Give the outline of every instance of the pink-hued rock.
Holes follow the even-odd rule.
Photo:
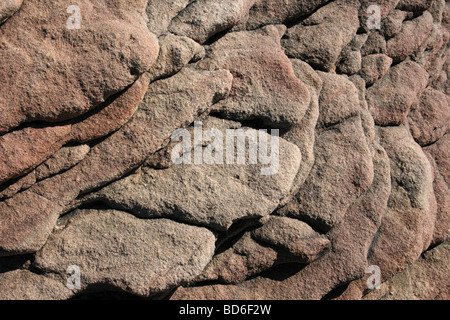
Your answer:
[[[121,128],[134,114],[147,91],[150,79],[149,75],[145,73],[138,79],[123,93],[100,110],[94,113],[87,118],[72,125],[72,129],[67,139],[68,142],[73,142],[82,143],[103,137]]]
[[[439,169],[432,155],[427,152],[427,148],[424,148],[424,151],[428,159],[433,167],[434,173],[434,181],[433,185],[436,198],[437,205],[436,220],[432,243],[433,244],[437,244],[442,242],[446,240],[450,235],[450,190],[447,184],[442,176],[439,171]]]
[[[448,275],[450,271],[450,243],[447,241],[440,245],[424,253],[422,257],[387,281],[381,285],[380,290],[373,290],[363,297],[364,300],[450,300],[450,283],[448,279]]]
[[[36,174],[34,170],[22,177],[11,181],[7,183],[6,183],[0,187],[0,199],[10,198],[11,197],[21,191],[30,187],[36,183]]]
[[[71,29],[76,15],[65,1],[30,0],[24,2],[20,10],[0,27],[0,78],[2,82],[0,89],[0,134],[10,131],[22,123],[36,121],[57,122],[75,118],[98,106],[114,94],[123,90],[133,83],[140,75],[149,69],[155,60],[158,52],[158,42],[155,36],[147,29],[145,21],[145,5],[147,1],[142,0],[126,1],[121,0],[92,2],[83,0],[77,2],[82,21],[79,29]]]
[[[188,69],[169,79],[156,82],[151,85],[138,110],[129,122],[109,137],[92,148],[87,156],[78,165],[63,173],[41,182],[29,189],[5,201],[0,203],[0,252],[0,256],[34,252],[40,249],[45,242],[58,218],[78,195],[91,191],[123,176],[143,163],[150,153],[154,153],[166,143],[173,131],[190,123],[201,113],[206,111],[216,102],[224,97],[230,91],[232,76],[227,70],[207,71]],[[166,99],[169,94],[170,99]]]
[[[173,0],[169,1],[165,0],[153,0],[147,2],[146,12],[148,18],[147,25],[149,30],[153,33],[159,36],[166,32],[173,18],[174,18],[189,4],[190,0]]]
[[[62,126],[36,127],[29,127],[22,130],[16,131],[0,136],[0,184],[1,184],[11,179],[19,177],[28,171],[30,171],[47,159],[50,155],[54,153],[63,145],[65,140],[71,129],[70,125],[64,125]]]
[[[142,299],[257,299],[274,300],[449,299],[448,271],[450,224],[450,81],[450,3],[445,0],[83,0],[0,0],[0,300],[137,298]],[[378,270],[382,273],[380,291],[371,288]],[[73,288],[77,278],[72,267],[80,268],[80,287]]]
[[[73,296],[73,293],[68,289],[63,281],[57,281],[31,272],[27,270],[15,270],[0,274],[0,289],[0,300],[63,300],[68,299]]]
[[[286,49],[286,53],[289,57],[300,59],[319,69],[326,71],[334,71],[336,63],[342,50],[353,38],[356,34],[359,24],[358,14],[359,2],[351,1],[342,1],[338,0],[330,3],[321,8],[305,20],[289,29],[283,39],[282,44]]]
[[[402,30],[387,42],[387,55],[391,57],[396,62],[405,60],[409,55],[413,54],[426,39],[433,27],[433,18],[429,12],[424,12],[421,16],[409,21],[404,22],[403,25]]]
[[[381,126],[396,125],[403,123],[406,119],[411,107],[418,102],[420,97],[427,86],[429,76],[427,72],[415,62],[409,61],[404,61],[390,69],[383,78],[378,81],[371,87],[367,91],[367,99],[369,107],[376,124]]]
[[[440,24],[434,23],[432,29],[427,38],[421,45],[418,50],[414,54],[414,58],[417,62],[423,66],[425,70],[429,73],[431,78],[430,82],[435,80],[439,75],[440,72],[445,69],[444,65],[445,65],[447,58],[447,46],[449,42],[450,38],[450,32],[442,27]]]
[[[372,54],[385,54],[387,49],[386,48],[386,41],[384,37],[384,36],[377,32],[371,32],[367,37],[366,41],[363,45],[361,49],[361,54],[362,56],[366,56]]]
[[[280,45],[280,40],[285,30],[285,26],[268,26],[256,31],[246,31],[229,33],[211,46],[211,51],[204,60],[199,62],[199,67],[210,70],[221,69],[228,69],[234,76],[232,89],[228,97],[214,106],[214,111],[225,117],[240,121],[251,120],[260,120],[270,127],[286,128],[298,124],[305,114],[310,102],[310,95],[305,85],[295,75],[290,61],[284,53]]]
[[[432,155],[435,160],[441,174],[447,184],[450,185],[450,134],[447,134],[435,143],[425,148],[426,151]]]
[[[373,85],[376,81],[383,77],[388,71],[393,61],[389,56],[382,54],[371,54],[373,55],[368,55],[362,58],[360,75],[366,82],[367,86]]]
[[[74,142],[81,143],[100,138],[107,135],[116,130],[126,123],[136,110],[146,91],[149,83],[149,76],[145,73],[125,92],[100,110],[91,115],[85,119],[81,119],[75,123],[71,122],[66,124],[44,127],[29,127],[8,133],[0,137],[0,175],[0,184],[17,177],[21,176],[34,168],[46,160],[54,153],[65,144],[69,142]]]
[[[429,161],[420,147],[413,139],[405,126],[398,127],[379,128],[381,141],[390,159],[392,182],[392,190],[389,200],[388,207],[374,241],[369,257],[369,264],[379,266],[385,280],[418,259],[423,251],[427,249],[432,240],[436,219],[436,200],[433,188],[433,172]]]
[[[384,36],[388,39],[389,39],[396,35],[401,31],[403,26],[403,22],[407,16],[407,12],[398,10],[393,10],[382,22],[382,31]]]
[[[298,59],[291,59],[291,61],[295,74],[306,86],[310,93],[311,100],[310,105],[305,115],[299,124],[295,126],[287,133],[282,137],[286,140],[295,144],[300,150],[302,157],[302,161],[295,180],[293,184],[292,194],[295,194],[306,179],[314,163],[314,155],[315,129],[319,115],[319,95],[321,91],[323,83],[322,79],[319,76],[308,64]]]
[[[318,127],[322,128],[327,127],[341,123],[352,117],[358,116],[361,108],[357,89],[353,83],[344,75],[337,75],[331,73],[319,72],[318,73],[323,82],[322,88],[320,92],[319,101],[319,112]]]
[[[259,163],[250,165],[247,160],[245,165],[236,163],[232,164],[228,163],[226,157],[222,158],[222,164],[205,163],[197,164],[174,164],[169,169],[157,170],[143,166],[139,172],[109,185],[88,197],[85,201],[103,201],[112,207],[132,213],[140,217],[151,218],[169,218],[185,222],[204,226],[221,231],[227,231],[236,221],[266,216],[276,210],[281,200],[288,196],[301,161],[301,155],[297,147],[291,143],[279,138],[277,167],[270,175],[262,176],[263,169],[270,167]],[[203,133],[210,129],[220,130],[223,139],[222,144],[226,145],[226,132],[229,128],[230,123],[223,123],[220,119],[208,118],[202,124]],[[257,137],[260,133],[253,129],[242,127],[244,133]],[[272,142],[268,134],[264,133],[268,141]],[[232,128],[237,123],[231,123]],[[253,207],[252,203],[259,203]]]
[[[169,31],[175,34],[189,37],[200,43],[203,43],[216,34],[222,31],[229,29],[245,21],[248,17],[249,8],[254,4],[255,0],[198,0],[191,3],[172,20],[168,28]]]
[[[60,149],[55,153],[46,161],[40,165],[34,170],[19,179],[4,184],[0,192],[0,199],[5,198],[9,198],[21,191],[29,188],[39,181],[69,169],[74,166],[86,156],[90,149],[88,145],[78,145],[80,146],[64,147]]]
[[[0,4],[0,24],[4,22],[18,10],[21,6],[23,2],[23,0],[3,0]]]
[[[296,201],[286,208],[285,214],[308,222],[313,226],[323,231],[327,231],[340,224],[351,204],[371,185],[373,178],[373,166],[368,145],[361,123],[361,119],[357,116],[317,134],[314,150],[316,160],[307,179],[300,189],[299,193],[295,197]]]
[[[276,269],[272,274],[254,278],[236,285],[213,285],[197,287],[179,287],[170,299],[194,299],[198,300],[207,299],[224,299],[228,300],[239,299],[289,299],[293,300],[304,299],[320,299],[327,293],[337,286],[342,285],[363,276],[367,263],[367,255],[373,238],[379,225],[382,215],[386,208],[390,191],[389,164],[387,156],[381,147],[374,147],[374,155],[375,179],[370,189],[350,207],[343,222],[331,232],[328,236],[332,244],[332,248],[329,254],[299,270],[298,269],[277,270],[281,272],[286,272],[288,276],[284,279],[277,279],[277,271]]]
[[[326,236],[322,235],[315,231],[307,224],[299,220],[283,217],[272,216],[268,218],[262,227],[252,231],[252,237],[261,242],[278,249],[282,252],[288,252],[288,256],[300,263],[311,263],[324,255],[330,246],[330,242]]]
[[[209,281],[217,281],[228,284],[238,284],[250,277],[265,271],[278,264],[284,262],[275,249],[259,243],[252,238],[249,232],[246,232],[232,247],[222,252],[215,255],[199,277],[195,279],[196,282]]]
[[[37,182],[38,181],[45,179],[54,175],[62,172],[71,168],[84,159],[89,152],[91,148],[87,145],[81,145],[77,146],[70,146],[61,148],[46,161],[35,169],[35,174]]]
[[[397,9],[407,11],[423,11],[428,9],[434,1],[432,0],[402,0],[398,1]]]
[[[190,38],[183,36],[178,36],[168,33],[159,37],[160,51],[156,61],[149,71],[150,77],[152,81],[171,76],[179,71],[192,60],[198,61],[205,56],[205,49],[199,44]]]
[[[435,142],[444,136],[450,129],[449,125],[450,121],[450,98],[442,92],[435,90],[431,88],[427,88],[422,95],[418,104],[412,107],[408,117],[408,121],[411,133],[415,140],[422,146],[426,146]]]
[[[0,257],[35,252],[44,244],[52,230],[59,215],[63,209],[57,202],[49,200],[43,196],[36,193],[31,188],[23,192],[17,194],[11,198],[4,201],[0,202],[0,212],[3,212],[0,216]],[[53,184],[53,189],[57,186]]]
[[[300,17],[305,16],[311,13],[316,9],[327,2],[326,0],[283,0],[280,4],[280,0],[257,0],[250,10],[249,17],[246,26],[249,29],[255,29],[265,25],[274,24],[279,24],[296,19]]]
[[[93,285],[109,285],[136,295],[147,297],[169,290],[173,287],[187,283],[200,274],[212,257],[215,248],[214,244],[216,239],[213,233],[207,229],[183,224],[164,219],[152,220],[141,220],[124,212],[109,210],[79,210],[61,221],[62,229],[52,234],[45,245],[36,255],[34,266],[48,273],[55,274],[55,280],[64,281],[67,277],[67,269],[71,264],[79,267],[81,279],[80,284],[81,290]]]
[[[366,28],[367,20],[371,17],[373,17],[373,12],[368,12],[368,10],[369,6],[374,5],[378,6],[380,10],[381,15],[381,19],[383,19],[389,15],[396,7],[398,4],[400,0],[361,0],[361,10],[360,8],[361,22],[363,27]]]

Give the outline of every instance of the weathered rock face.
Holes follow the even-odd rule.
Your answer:
[[[90,297],[118,293],[117,297],[193,299],[449,299],[450,161],[450,135],[449,72],[450,6],[445,0],[312,0],[176,0],[90,1],[4,0],[0,5],[0,299],[64,299]],[[380,270],[380,290],[372,290],[370,270]]]
[[[381,285],[380,290],[374,290],[365,296],[365,300],[447,300],[450,298],[449,293],[449,285],[447,277],[450,271],[449,266],[450,246],[448,240],[435,248],[427,252],[415,262],[404,270],[400,272],[386,282]]]
[[[244,121],[258,119],[268,126],[280,128],[289,127],[299,123],[305,114],[310,102],[310,95],[305,85],[296,76],[289,60],[284,53],[280,45],[280,39],[285,30],[285,26],[268,26],[256,31],[245,31],[227,34],[209,47],[211,51],[205,59],[199,62],[199,67],[210,70],[219,69],[228,69],[233,75],[233,85],[229,97],[218,103],[214,109],[224,117]]]
[[[282,2],[275,0],[256,0],[253,6],[251,7],[248,20],[246,24],[248,29],[255,29],[264,25],[285,23],[298,18],[306,16],[311,13],[319,7],[327,2],[326,0],[283,0]]]
[[[384,77],[367,90],[367,100],[376,124],[381,126],[398,125],[405,121],[409,112],[411,107],[418,102],[420,97],[427,86],[429,75],[421,66],[414,62],[410,61],[403,61],[403,62],[391,68]]]
[[[68,265],[77,265],[83,275],[82,288],[99,283],[111,285],[128,292],[143,296],[149,296],[166,291],[175,286],[188,282],[194,278],[202,271],[213,255],[215,238],[212,232],[204,228],[189,226],[165,219],[151,220],[142,220],[135,218],[124,212],[87,210],[72,213],[73,217],[65,217],[58,226],[63,229],[53,234],[42,249],[36,254],[35,266],[43,271],[55,273],[64,279]]]
[[[196,41],[203,43],[216,34],[229,29],[245,21],[248,16],[249,9],[254,4],[255,0],[198,0],[191,3],[171,21],[168,30],[176,34],[190,37]]]
[[[11,16],[19,9],[22,4],[23,0],[4,0],[0,5],[0,23],[2,23],[8,19]]]
[[[156,58],[158,51],[158,43],[156,37],[145,26],[145,0],[136,0],[131,2],[121,1],[98,1],[94,5],[89,1],[79,1],[74,12],[80,12],[80,21],[71,21],[67,13],[72,11],[64,1],[50,2],[34,0],[24,2],[20,10],[0,28],[1,71],[0,76],[3,82],[0,93],[0,111],[2,115],[0,122],[0,134],[7,132],[23,123],[35,121],[56,122],[75,118],[102,104],[109,97],[127,88],[143,73],[148,70]],[[71,30],[72,24],[79,29]]]
[[[294,26],[288,30],[282,43],[286,48],[286,52],[288,56],[306,61],[314,67],[327,71],[334,70],[337,61],[342,50],[353,38],[356,33],[359,24],[358,17],[358,9],[359,3],[355,1],[335,1],[323,7],[299,24]]]

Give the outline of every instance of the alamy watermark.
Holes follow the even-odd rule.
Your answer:
[[[258,165],[267,166],[261,168],[261,175],[273,175],[278,173],[279,167],[279,129],[271,129],[270,135],[266,129],[259,130],[249,129],[228,129],[224,132],[218,129],[209,129],[203,132],[203,122],[194,122],[193,138],[190,131],[186,129],[179,129],[174,132],[171,137],[172,142],[179,142],[172,150],[171,157],[173,164],[194,164],[198,165],[202,164],[215,165],[225,164],[250,165]]]
[[[71,290],[80,290],[81,288],[81,271],[79,266],[75,265],[71,265],[67,268],[66,272],[69,276],[67,279],[66,284],[67,288]]]
[[[381,271],[380,267],[375,265],[370,265],[366,270],[366,274],[370,274],[372,275],[368,277],[367,282],[367,288],[371,290],[378,289],[380,289],[381,283]]]
[[[66,23],[66,27],[70,30],[79,29],[81,29],[81,24],[82,20],[81,13],[81,9],[76,5],[70,5],[67,9],[67,13],[72,15],[67,19]]]
[[[368,18],[366,22],[367,28],[370,30],[377,29],[375,30],[380,30],[381,28],[381,10],[379,6],[377,5],[370,5],[367,9],[366,13],[368,14]]]

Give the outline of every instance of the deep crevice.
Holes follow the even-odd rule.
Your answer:
[[[332,0],[325,2],[326,3],[320,5],[311,12],[307,14],[303,15],[299,15],[299,16],[288,19],[283,22],[284,26],[285,24],[287,28],[290,28],[301,23],[316,13],[322,8],[326,6],[335,1],[336,0]]]
[[[341,296],[347,289],[349,285],[349,283],[346,284],[342,285],[341,285],[333,289],[324,296],[323,296],[321,300],[333,300]]]

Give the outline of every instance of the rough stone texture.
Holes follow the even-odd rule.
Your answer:
[[[372,5],[376,5],[380,8],[381,18],[383,19],[387,17],[397,6],[398,5],[400,0],[361,0],[361,10],[360,14],[362,18],[362,19],[361,23],[363,28],[367,29],[366,23],[368,18],[372,16],[372,12],[368,12],[368,7]]]
[[[277,0],[257,0],[250,10],[249,17],[246,25],[248,29],[255,29],[262,26],[270,24],[279,24],[305,16],[311,13],[316,9],[327,2],[327,0],[285,0],[281,1]]]
[[[367,92],[367,98],[370,109],[377,125],[385,126],[392,125],[398,125],[405,121],[409,112],[411,107],[418,102],[420,97],[427,85],[429,76],[427,72],[416,63],[409,61],[405,61],[391,68],[383,78],[375,83]]]
[[[288,195],[297,172],[301,161],[301,154],[295,145],[280,138],[279,145],[279,163],[273,174],[262,176],[263,169],[270,167],[264,165],[244,166],[240,164],[200,164],[196,165],[186,164],[174,165],[164,170],[155,170],[144,166],[141,171],[106,187],[91,197],[88,201],[95,201],[100,200],[115,208],[132,212],[141,217],[151,218],[164,217],[210,227],[222,231],[227,230],[234,223],[239,220],[266,216],[274,211],[278,206],[281,200]],[[212,119],[212,124],[205,122],[204,131],[222,126]],[[259,134],[256,130],[248,128],[240,128],[247,134]],[[226,144],[226,131],[222,128],[223,136],[222,144]],[[203,149],[201,153],[206,154],[207,149]],[[222,158],[224,163],[226,154]],[[189,152],[195,153],[195,150]]]
[[[329,73],[320,72],[318,73],[323,82],[319,98],[319,107],[320,113],[318,121],[318,125],[321,127],[328,127],[340,123],[349,118],[359,115],[360,107],[360,103],[357,89],[354,85],[346,76]]]
[[[171,21],[168,30],[176,34],[189,37],[200,43],[204,43],[214,35],[225,30],[230,29],[234,26],[239,24],[247,18],[250,7],[254,4],[255,0],[199,0],[192,2]]]
[[[149,71],[152,80],[155,80],[171,76],[179,71],[192,60],[198,60],[205,55],[205,51],[203,47],[188,37],[181,37],[169,33],[161,36],[159,39],[160,49],[158,57],[155,63]]]
[[[323,299],[346,300],[375,299],[449,299],[450,163],[449,97],[450,91],[450,5],[444,0],[107,0],[69,2],[65,0],[2,0],[0,10],[0,299],[219,299]],[[82,287],[73,289],[68,282],[68,266],[80,267]],[[381,268],[381,290],[369,289],[373,264]],[[246,134],[241,148],[227,143],[227,134]],[[371,5],[377,5],[381,14],[378,27],[376,12]],[[78,8],[81,19],[80,29],[75,28]],[[245,153],[245,160],[236,163],[236,155]]]
[[[334,70],[337,61],[342,50],[353,38],[356,33],[359,24],[358,17],[358,7],[359,3],[352,1],[340,1],[339,0],[330,3],[320,9],[299,24],[289,29],[282,42],[283,45],[286,49],[286,53],[289,57],[298,58],[305,61],[315,67],[327,71]]]
[[[47,127],[35,128],[31,127],[16,131],[0,136],[0,184],[17,177],[29,171],[38,165],[50,155],[58,150],[61,146],[61,141],[70,133],[70,127],[66,126],[56,126],[54,127]]]
[[[174,18],[192,1],[188,0],[173,0],[169,1],[165,0],[152,0],[147,2],[146,12],[148,18],[147,25],[149,30],[155,34],[159,36],[168,30],[169,25],[173,18]]]
[[[4,82],[0,88],[0,135],[26,122],[37,121],[55,122],[74,118],[85,113],[99,105],[112,95],[123,90],[130,85],[153,64],[158,52],[158,43],[156,38],[145,26],[144,11],[146,1],[138,0],[127,2],[119,0],[113,1],[97,1],[94,6],[88,1],[79,1],[77,5],[82,13],[82,28],[73,30],[66,27],[68,5],[61,1],[32,0],[25,1],[19,12],[0,28],[0,65],[0,77]]]
[[[0,294],[0,300],[58,300],[67,299],[72,296],[72,292],[68,289],[63,281],[57,281],[31,272],[26,270],[17,270],[8,272],[0,274]]]
[[[285,262],[282,257],[278,254],[276,250],[266,245],[260,244],[254,240],[248,231],[230,248],[221,253],[217,253],[202,273],[196,280],[199,281],[218,281],[222,283],[233,284],[241,283],[250,277],[258,274],[271,268],[278,264]]]
[[[20,191],[26,189],[30,187],[36,183],[36,175],[35,171],[33,171],[28,174],[24,176],[17,179],[14,179],[3,185],[0,189],[0,199],[10,198],[16,194]]]
[[[448,96],[441,92],[428,87],[424,92],[418,104],[412,108],[408,118],[408,122],[410,127],[411,132],[415,140],[422,146],[430,145],[444,136],[450,129],[448,125],[450,122],[450,100]]]
[[[408,11],[423,11],[429,8],[430,7],[432,2],[435,2],[432,0],[399,0],[398,3],[397,8],[401,10]]]
[[[359,51],[353,51],[349,49],[351,48],[346,47],[341,53],[339,60],[337,64],[337,69],[338,73],[344,73],[342,74],[352,75],[357,73],[361,68],[361,52]]]
[[[378,32],[376,32],[372,31],[367,37],[366,41],[363,45],[361,49],[361,53],[363,57],[364,56],[372,54],[385,54],[387,50],[386,47],[386,39]]]
[[[269,26],[257,31],[245,31],[228,34],[213,44],[207,58],[199,63],[199,67],[211,70],[221,68],[228,69],[234,76],[232,88],[229,97],[216,105],[214,110],[225,117],[240,120],[259,120],[271,127],[283,128],[292,126],[299,123],[303,117],[310,103],[310,95],[307,88],[295,75],[291,64],[280,46],[280,39],[285,29],[281,26]]]
[[[402,30],[387,42],[387,54],[396,62],[404,60],[410,55],[415,52],[426,38],[432,29],[433,25],[433,18],[429,12],[424,12],[421,16],[409,21],[404,22],[403,25]]]
[[[437,202],[436,225],[433,238],[433,243],[435,244],[443,241],[449,237],[450,225],[450,193],[449,189],[450,181],[450,169],[449,157],[450,141],[448,133],[436,143],[423,149],[434,169],[434,188]]]
[[[55,152],[66,143],[74,142],[81,143],[100,138],[107,135],[116,130],[126,123],[136,110],[146,91],[149,81],[148,75],[144,75],[139,79],[125,92],[119,97],[106,106],[85,119],[84,117],[77,121],[65,124],[45,127],[39,126],[33,126],[27,127],[21,130],[13,131],[0,137],[0,148],[2,151],[0,158],[3,173],[0,173],[0,184],[6,181],[21,175],[33,169],[38,165],[49,158]]]
[[[450,243],[447,241],[433,249],[424,253],[424,255],[411,265],[381,285],[380,290],[374,290],[364,296],[365,300],[450,300],[450,283],[448,279],[448,275],[450,271]]]
[[[371,185],[373,177],[373,165],[371,159],[370,152],[359,117],[353,117],[343,123],[317,134],[315,149],[315,163],[307,179],[295,197],[298,205],[294,210],[288,209],[288,214],[309,222],[315,227],[327,232],[339,223],[350,205]]]
[[[437,203],[437,207],[435,228],[432,241],[432,244],[436,244],[440,243],[444,241],[449,237],[450,233],[450,191],[448,185],[441,174],[437,165],[432,155],[427,152],[427,148],[424,148],[424,151],[428,159],[433,166],[434,174],[434,183],[433,185]]]
[[[396,35],[401,31],[403,26],[403,22],[407,16],[407,12],[398,10],[394,10],[383,20],[382,25],[382,30],[384,35],[388,40]],[[394,47],[391,48],[395,49]]]
[[[391,164],[392,190],[389,200],[387,211],[384,215],[381,225],[371,249],[369,260],[371,264],[379,266],[383,271],[383,276],[389,278],[419,258],[421,253],[427,249],[431,242],[436,220],[436,201],[433,189],[433,174],[431,166],[426,156],[418,144],[414,142],[408,131],[403,125],[399,127],[389,127],[380,129],[381,142],[389,156]]]
[[[74,166],[82,160],[83,160],[90,150],[90,147],[87,145],[78,145],[80,146],[68,147],[64,147],[59,150],[54,154],[45,162],[43,164],[36,168],[35,173],[37,181],[45,179],[51,176],[62,172]]]
[[[199,113],[207,111],[213,103],[222,98],[230,91],[232,76],[228,71],[199,71],[191,69],[186,70],[169,79],[156,82],[150,87],[139,108],[130,121],[118,131],[91,149],[87,157],[72,169],[36,184],[30,189],[0,203],[1,212],[0,219],[0,256],[22,253],[34,252],[42,246],[50,233],[59,215],[65,212],[67,206],[81,194],[89,192],[123,176],[139,166],[145,161],[149,153],[156,152],[176,129],[192,122]],[[170,99],[166,99],[169,94]]]
[[[329,236],[333,248],[328,255],[303,268],[293,267],[277,270],[263,277],[257,277],[236,285],[215,285],[187,288],[179,287],[171,299],[289,299],[293,300],[302,299],[320,299],[327,293],[340,284],[348,283],[353,279],[362,277],[367,263],[367,253],[371,244],[371,240],[375,234],[383,213],[386,208],[390,190],[389,171],[388,159],[383,149],[379,146],[374,149],[374,164],[376,173],[374,182],[368,192],[354,204],[343,221]],[[281,272],[287,274],[285,279],[276,276]]]
[[[163,219],[155,220],[140,220],[120,211],[110,211],[82,210],[74,213],[69,217],[60,222],[61,231],[55,232],[48,240],[45,246],[37,253],[34,265],[38,268],[46,272],[56,273],[62,279],[66,279],[66,270],[69,265],[75,265],[79,267],[82,278],[81,283],[81,289],[94,284],[110,285],[131,293],[142,296],[151,296],[168,290],[177,285],[187,283],[198,275],[204,268],[213,255],[215,238],[213,233],[204,228],[189,226],[168,220]]]
[[[300,150],[302,157],[302,161],[293,185],[292,194],[296,193],[306,179],[314,163],[314,155],[315,129],[319,115],[319,95],[321,91],[323,83],[322,79],[319,76],[307,63],[297,59],[291,59],[291,61],[296,77],[303,81],[310,93],[311,100],[310,105],[305,115],[299,124],[294,126],[283,138],[290,142],[294,143]]]
[[[285,217],[270,217],[266,223],[260,228],[252,232],[252,236],[257,240],[288,252],[291,257],[298,258],[298,262],[305,263],[310,263],[322,256],[329,247],[330,243],[326,237],[316,232],[307,224],[303,222]]]
[[[23,0],[4,0],[0,5],[0,23],[4,22],[18,10],[21,6],[23,2]]]
[[[21,191],[27,189],[32,186],[38,181],[45,179],[69,169],[81,161],[87,155],[91,148],[87,145],[78,145],[80,146],[68,147],[64,147],[60,149],[50,157],[50,158],[28,174],[18,179],[6,184],[1,189],[0,194],[0,198],[9,198]]]
[[[393,60],[389,57],[383,54],[374,54],[372,55],[368,55],[362,58],[360,75],[366,82],[368,86],[372,85],[378,80],[384,76],[389,70],[389,69],[392,64]]]

